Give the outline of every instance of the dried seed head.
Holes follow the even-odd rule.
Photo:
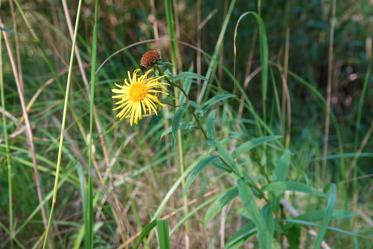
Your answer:
[[[140,62],[140,65],[146,68],[148,68],[152,66],[158,62],[161,58],[161,55],[159,50],[150,50],[146,52],[142,55]]]

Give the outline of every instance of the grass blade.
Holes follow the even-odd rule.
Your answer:
[[[267,97],[268,87],[268,71],[269,67],[268,48],[268,41],[265,26],[263,20],[260,16],[260,14],[258,14],[252,11],[249,11],[241,15],[235,26],[234,35],[234,59],[236,56],[236,42],[237,32],[239,24],[245,16],[250,15],[254,16],[258,24],[259,28],[260,53],[260,59],[262,68],[261,72],[262,88],[262,96],[263,116],[263,120],[266,121],[266,109],[265,109]]]
[[[12,187],[13,189],[12,182],[12,166],[10,158],[10,154],[8,138],[7,123],[5,113],[4,111],[2,117],[3,134],[5,147],[6,161],[8,173],[8,213],[9,223],[10,243],[10,247],[13,248],[14,247],[13,242],[13,236],[14,231],[13,222],[13,192]],[[3,56],[2,49],[2,34],[0,31],[0,90],[1,104],[1,108],[6,111],[5,104],[4,84],[3,79],[3,67],[2,54]]]
[[[206,76],[206,80],[204,80],[201,90],[199,97],[198,95],[198,101],[196,102],[200,103],[202,100],[204,96],[207,89],[207,85],[211,82],[216,70],[218,62],[218,58],[220,53],[220,51],[225,33],[226,30],[228,25],[229,20],[235,4],[236,0],[232,0],[229,7],[227,14],[225,18],[219,35],[218,40],[215,46],[214,52],[211,58],[211,59]]]
[[[167,220],[158,220],[157,223],[157,228],[158,242],[160,249],[170,249],[170,245],[169,230],[168,224]]]
[[[146,225],[140,234],[138,239],[134,247],[135,249],[139,248],[140,245],[148,235],[151,231],[157,224],[157,220],[153,220],[153,221]]]
[[[321,224],[319,232],[315,242],[315,247],[313,248],[320,248],[320,247],[325,235],[328,228],[329,221],[331,220],[333,213],[334,206],[336,201],[336,185],[334,184],[332,184],[329,193],[325,215]]]
[[[93,126],[94,104],[94,98],[96,77],[96,73],[97,47],[97,33],[98,11],[98,0],[96,0],[95,4],[93,33],[92,40],[91,65],[90,88],[90,107],[89,130],[89,134],[88,161],[88,172],[87,197],[87,208],[85,220],[85,249],[93,249],[93,228],[94,224],[93,203],[93,186],[91,173],[92,169],[93,151],[92,153],[93,139]]]

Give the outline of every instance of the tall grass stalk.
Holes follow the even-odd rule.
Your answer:
[[[64,134],[66,122],[68,104],[69,100],[69,95],[71,83],[72,71],[73,64],[74,58],[74,52],[76,41],[78,30],[80,15],[81,10],[82,0],[79,0],[76,19],[75,23],[74,34],[71,49],[67,80],[66,85],[64,104],[62,120],[60,134],[60,138],[58,150],[57,160],[55,174],[55,180],[53,190],[53,194],[48,223],[44,236],[43,249],[46,247],[48,240],[50,228],[52,224],[54,211],[57,195],[58,186],[60,171],[62,155],[63,144],[64,138]]]
[[[95,4],[93,33],[92,40],[91,70],[90,83],[90,108],[89,131],[89,137],[88,160],[88,173],[87,196],[87,212],[84,213],[87,215],[85,222],[85,248],[89,249],[93,247],[93,221],[94,217],[93,210],[93,192],[92,175],[91,177],[93,155],[92,151],[93,141],[93,128],[94,104],[94,97],[95,91],[96,73],[97,47],[97,33],[98,11],[98,0],[96,0]]]
[[[367,93],[367,91],[369,80],[371,75],[372,65],[371,51],[367,51],[368,66],[366,74],[364,79],[363,86],[361,94],[359,101],[356,123],[355,142],[354,140],[355,151],[358,147],[359,141],[359,134],[361,122],[362,112],[365,100],[365,97]],[[367,44],[372,43],[372,37],[368,37],[367,40]],[[367,45],[367,49],[371,49],[371,45]]]
[[[173,65],[172,71],[175,75],[177,71],[178,59],[178,45],[176,41],[176,37],[175,30],[176,29],[174,20],[173,11],[173,6],[171,0],[164,0],[165,9],[166,13],[167,27],[170,38],[171,54],[171,61]],[[185,171],[184,159],[183,154],[183,147],[182,134],[180,128],[177,132],[177,147],[178,151],[177,154],[179,162],[178,162],[180,170],[180,174],[183,175]],[[185,222],[185,248],[188,249],[189,247],[189,222]],[[188,215],[188,199],[187,195],[183,190],[183,203],[184,215]],[[175,104],[177,107],[179,104],[179,90],[174,86]],[[185,180],[182,178],[182,188],[184,189],[185,184]]]
[[[9,153],[9,147],[7,127],[7,123],[5,113],[6,108],[5,107],[5,99],[4,88],[3,75],[2,46],[2,33],[0,33],[0,87],[1,101],[1,105],[3,112],[2,118],[3,134],[5,147],[6,161],[8,172],[8,210],[9,223],[10,243],[10,248],[14,248],[13,238],[14,234],[13,217],[13,199],[12,172],[12,167]]]
[[[328,75],[326,95],[326,105],[325,110],[326,108],[325,121],[324,129],[323,150],[323,155],[324,159],[322,162],[322,176],[326,176],[327,159],[326,159],[328,151],[329,138],[330,122],[331,102],[331,98],[333,81],[333,61],[334,53],[333,55],[334,49],[334,33],[336,21],[336,0],[333,0],[331,4],[332,4],[332,11],[331,24],[329,38],[328,62]]]
[[[225,18],[217,41],[214,50],[213,54],[210,61],[208,69],[206,74],[206,78],[203,83],[200,94],[199,95],[197,100],[199,104],[200,103],[205,95],[206,95],[207,87],[212,80],[215,74],[218,62],[219,62],[219,55],[223,41],[224,37],[233,9],[235,5],[236,0],[232,0],[229,6],[226,17]]]

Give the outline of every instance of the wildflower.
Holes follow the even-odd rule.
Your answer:
[[[139,120],[141,120],[143,116],[151,116],[153,113],[157,115],[157,108],[164,107],[158,97],[159,94],[167,94],[166,83],[159,81],[164,76],[156,77],[149,76],[153,71],[152,69],[148,70],[143,75],[139,75],[141,69],[136,69],[131,76],[131,72],[128,72],[128,79],[124,79],[123,85],[115,84],[117,88],[112,90],[113,94],[112,99],[118,99],[115,103],[116,107],[112,110],[120,110],[116,116],[121,120],[127,117],[130,121],[130,125],[137,124]]]
[[[158,50],[150,50],[146,52],[142,55],[140,62],[140,65],[146,68],[148,68],[152,66],[157,63],[160,59],[161,58],[160,51]]]

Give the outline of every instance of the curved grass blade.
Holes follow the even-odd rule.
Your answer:
[[[238,26],[241,21],[245,16],[250,15],[254,16],[258,24],[259,30],[260,59],[262,68],[261,73],[262,85],[261,83],[262,89],[262,96],[263,116],[263,120],[266,121],[266,109],[265,109],[267,97],[268,87],[268,74],[269,62],[268,53],[269,55],[268,48],[268,41],[265,26],[263,20],[260,15],[252,11],[248,11],[248,12],[242,14],[236,24],[234,32],[234,58],[236,58],[236,41]]]

